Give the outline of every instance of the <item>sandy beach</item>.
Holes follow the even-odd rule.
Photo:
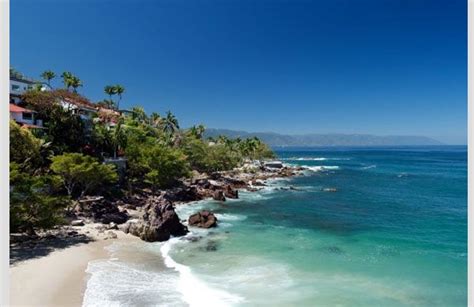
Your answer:
[[[81,306],[88,277],[86,271],[89,261],[107,258],[108,252],[105,247],[118,240],[139,240],[137,238],[117,230],[113,232],[117,235],[116,239],[107,239],[107,232],[99,233],[94,227],[94,224],[74,228],[80,234],[87,233],[88,242],[82,242],[63,248],[57,248],[46,255],[42,254],[42,247],[38,248],[38,257],[33,257],[30,249],[29,259],[17,261],[10,266],[10,306]]]

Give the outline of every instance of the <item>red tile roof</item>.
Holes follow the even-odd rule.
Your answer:
[[[20,113],[24,112],[33,113],[34,111],[20,107],[14,104],[11,104],[11,102],[9,106],[10,112],[15,113]]]

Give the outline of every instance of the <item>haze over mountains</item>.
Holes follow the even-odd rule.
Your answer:
[[[437,145],[442,145],[444,144],[432,138],[421,136],[380,136],[365,134],[312,134],[290,135],[281,134],[269,132],[250,132],[222,129],[213,129],[211,128],[206,130],[205,137],[216,137],[220,135],[224,135],[230,138],[246,138],[256,136],[271,146],[359,146],[382,146]]]

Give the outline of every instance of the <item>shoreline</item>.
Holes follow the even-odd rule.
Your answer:
[[[86,271],[90,261],[109,258],[110,254],[105,248],[116,240],[125,241],[141,240],[138,236],[126,233],[122,227],[109,227],[105,224],[95,222],[91,223],[90,219],[84,219],[84,226],[63,226],[54,231],[54,235],[49,231],[43,233],[41,238],[9,245],[12,252],[10,268],[10,305],[15,306],[35,305],[50,306],[82,306],[85,292],[90,275]],[[180,200],[176,199],[172,201],[173,207],[187,205],[199,200],[210,199],[215,199],[212,185],[216,184],[221,189],[225,186],[230,186],[234,190],[246,190],[250,192],[255,192],[266,186],[265,181],[296,176],[300,170],[296,168],[286,166],[277,170],[259,169],[253,172],[248,172],[243,169],[222,173],[219,178],[211,179],[212,176],[201,177],[197,180],[207,180],[212,183],[211,187],[202,190],[205,197],[198,199]],[[138,216],[142,206],[132,209],[128,208],[126,212],[132,212],[129,222]],[[184,184],[190,188],[192,180]],[[169,193],[170,189],[163,192]],[[59,244],[54,240],[58,239]]]
[[[9,269],[10,287],[10,306],[82,306],[84,295],[90,275],[86,270],[90,261],[108,258],[110,254],[105,248],[116,241],[135,241],[137,238],[116,230],[117,239],[107,238],[108,234],[101,233],[95,227],[99,224],[87,224],[89,225],[74,228],[78,235],[87,235],[91,240],[60,248],[61,247],[52,247],[53,250],[46,255],[41,255],[25,260],[19,260],[11,264]]]

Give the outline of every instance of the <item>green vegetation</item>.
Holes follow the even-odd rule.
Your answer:
[[[29,233],[34,233],[34,228],[49,228],[61,222],[64,215],[64,209],[68,203],[67,198],[56,193],[54,188],[57,184],[55,177],[45,174],[38,176],[32,176],[31,174],[21,171],[19,165],[14,162],[10,162],[10,227],[11,231],[25,231]]]
[[[108,85],[103,90],[110,98],[94,104],[76,92],[82,84],[81,80],[68,71],[60,75],[66,88],[47,91],[33,89],[23,95],[21,104],[37,112],[36,116],[44,121],[44,129],[31,131],[11,121],[10,125],[11,197],[12,230],[19,231],[50,227],[60,222],[61,218],[74,202],[86,195],[97,195],[116,188],[131,192],[135,189],[148,188],[155,192],[175,185],[180,179],[188,177],[193,170],[208,173],[230,170],[243,164],[245,160],[273,158],[273,152],[258,139],[232,139],[221,137],[214,139],[204,139],[205,128],[202,124],[184,130],[175,115],[169,111],[163,116],[155,112],[148,115],[141,106],[133,107],[129,113],[117,112],[125,90],[122,85]],[[126,158],[126,169],[121,171],[120,180],[115,166],[104,162],[111,158]],[[88,120],[83,118],[77,106],[101,109]],[[46,71],[40,76],[49,83],[56,75],[53,71]],[[119,96],[116,102],[112,99],[115,95]]]
[[[62,155],[51,157],[52,163],[50,167],[53,173],[57,174],[65,188],[69,197],[79,198],[87,194],[87,193],[116,182],[118,178],[118,176],[113,165],[100,163],[95,158],[78,153],[67,153]]]

